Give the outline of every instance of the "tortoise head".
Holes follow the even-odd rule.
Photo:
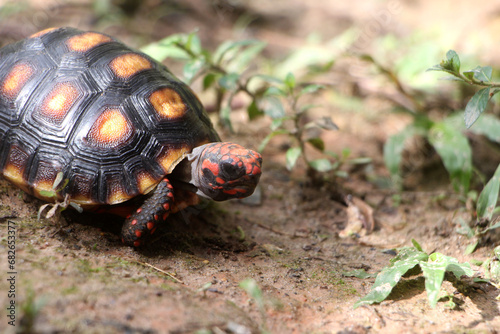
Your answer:
[[[191,154],[191,159],[193,162],[191,171],[192,177],[192,183],[199,189],[198,193],[217,201],[221,201],[234,198],[243,198],[249,196],[253,193],[261,175],[262,158],[260,154],[252,150],[247,149],[237,144],[226,142],[217,142],[203,145],[195,148]]]

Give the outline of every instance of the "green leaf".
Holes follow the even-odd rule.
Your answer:
[[[476,249],[479,243],[479,240],[475,240],[477,241],[471,243],[467,245],[465,250],[464,253],[465,255],[469,255],[473,253]]]
[[[421,251],[419,252],[423,252],[423,250],[421,246],[416,240],[412,238],[411,241],[416,250]]]
[[[399,178],[399,169],[404,148],[406,140],[414,136],[415,130],[413,126],[408,126],[402,131],[396,134],[389,137],[386,142],[383,149],[384,159],[385,164],[389,171],[393,178]]]
[[[491,81],[492,73],[492,68],[489,66],[481,67],[483,66],[477,66],[477,67],[471,70],[463,72],[463,73],[468,79],[472,79],[473,78],[479,81],[485,82],[489,82]]]
[[[317,92],[317,91],[325,88],[325,86],[320,84],[310,84],[301,89],[299,95],[310,94]]]
[[[214,63],[220,65],[226,55],[230,53],[234,54],[239,51],[242,47],[253,45],[259,45],[263,44],[262,49],[265,45],[265,43],[257,40],[243,40],[239,41],[227,41],[219,45],[219,46],[213,54],[213,59]]]
[[[295,75],[294,77],[293,73],[289,72],[286,76],[284,82],[288,89],[291,91],[295,88],[296,82]]]
[[[472,152],[468,140],[462,132],[450,124],[442,122],[440,123],[436,123],[431,127],[428,138],[431,144],[440,156],[456,191],[462,191],[463,193],[467,193],[469,186],[472,173]]]
[[[488,114],[484,114],[474,123],[474,127],[470,128],[469,130],[474,133],[486,136],[490,140],[495,142],[500,143],[500,119],[499,119],[493,115]]]
[[[280,99],[275,96],[264,96],[259,103],[259,108],[264,111],[265,114],[273,119],[279,119],[284,117],[285,115],[285,110],[282,103]]]
[[[260,109],[259,109],[255,100],[252,100],[251,104],[249,105],[247,109],[247,113],[249,118],[249,120],[253,120],[260,116],[261,116],[265,113]]]
[[[352,152],[350,148],[346,147],[342,149],[341,154],[342,159],[346,159],[350,156]]]
[[[205,90],[209,88],[216,82],[218,75],[218,74],[213,73],[209,73],[205,75],[203,79],[203,90]]]
[[[274,131],[273,131],[264,138],[258,148],[258,152],[262,152],[272,138],[277,135],[287,134],[288,136],[289,132],[290,131],[283,129],[279,129]]]
[[[453,50],[449,50],[446,55],[447,59],[447,63],[445,67],[445,68],[449,69],[454,72],[458,73],[460,70],[460,60],[458,54]]]
[[[376,274],[371,274],[367,273],[364,269],[356,269],[351,271],[342,273],[343,276],[348,277],[354,277],[358,278],[363,279],[369,278],[376,277]]]
[[[439,295],[446,270],[447,263],[442,259],[441,254],[437,253],[433,253],[429,258],[429,262],[421,262],[420,264],[423,274],[425,278],[425,287],[427,294],[429,302],[432,308],[435,308]]]
[[[486,218],[490,221],[497,203],[500,189],[500,164],[496,170],[492,178],[488,182],[482,191],[477,201],[477,214],[478,218]]]
[[[451,271],[458,279],[464,275],[471,277],[474,273],[469,263],[459,263],[457,259],[452,257],[446,256],[440,253],[434,253],[429,256],[428,262],[421,262],[420,264],[425,280],[425,285],[430,305],[433,309],[435,307],[439,298],[439,294],[444,277],[445,271]]]
[[[367,164],[371,163],[373,161],[372,158],[368,157],[361,157],[357,158],[354,158],[347,161],[350,164],[358,165]]]
[[[57,196],[57,194],[55,190],[40,190],[39,192],[41,196],[49,198],[52,198]]]
[[[185,44],[186,49],[190,50],[193,54],[198,55],[202,52],[201,42],[199,37],[196,32],[191,32],[193,33],[188,34],[187,39]]]
[[[205,65],[206,64],[204,59],[195,59],[185,64],[183,68],[183,75],[186,83],[191,83],[193,79],[198,73]]]
[[[220,86],[229,91],[235,91],[238,85],[239,75],[236,73],[230,73],[226,75],[225,75],[220,78],[219,78],[218,82]]]
[[[280,96],[285,97],[287,96],[286,92],[279,88],[275,86],[270,86],[272,87],[268,87],[264,93],[264,96]]]
[[[317,138],[311,138],[306,141],[309,143],[315,148],[322,152],[323,152],[325,148],[325,144],[323,140],[321,138],[315,137]]]
[[[160,62],[167,58],[184,59],[189,59],[191,58],[188,53],[180,48],[176,43],[180,43],[188,37],[184,34],[175,34],[156,42],[147,45],[139,49],[154,59]]]
[[[329,72],[335,63],[335,61],[334,60],[330,60],[330,61],[323,63],[312,64],[308,66],[309,73],[318,75],[319,74],[323,74]]]
[[[425,261],[429,258],[427,254],[412,247],[412,248],[408,247],[401,249],[396,258],[391,260],[391,265],[382,269],[382,271],[378,274],[370,292],[364,297],[360,299],[354,304],[354,309],[362,305],[375,303],[379,303],[386,299],[405,273],[417,265],[422,261]]]
[[[259,41],[255,41],[254,40],[255,44],[251,45],[244,50],[240,52],[234,56],[226,67],[228,71],[238,72],[239,73],[243,72],[252,60],[265,48],[266,44],[267,43]]]
[[[446,71],[446,70],[443,66],[442,64],[437,64],[427,69],[426,71]]]
[[[498,247],[495,247],[493,251],[495,255],[496,259],[500,261],[500,246],[496,246]]]
[[[70,202],[69,205],[73,207],[78,213],[82,213],[83,211],[83,210],[82,206],[76,203],[72,202]]]
[[[465,109],[464,115],[466,128],[470,128],[479,117],[486,108],[489,99],[490,87],[485,88],[481,89],[475,93],[475,94],[468,103]]]
[[[329,160],[322,158],[324,159],[319,159],[313,160],[309,162],[310,167],[319,172],[328,172],[332,170],[333,170],[333,166]]]
[[[474,73],[471,69],[470,71],[467,71],[463,72],[464,75],[467,79],[472,80],[474,77]]]
[[[248,278],[240,282],[239,285],[241,288],[245,290],[248,295],[254,299],[259,308],[259,309],[263,309],[265,305],[264,304],[264,300],[262,291],[255,280],[253,279]]]
[[[270,127],[271,130],[274,131],[278,129],[282,126],[284,121],[287,118],[283,117],[285,118],[280,118],[272,119]]]
[[[52,187],[53,190],[57,190],[58,188],[61,184],[63,180],[63,174],[62,172],[58,172],[54,181]],[[63,189],[65,185],[66,184],[63,184],[61,189]]]
[[[295,165],[297,161],[297,160],[302,153],[302,151],[300,147],[291,147],[293,148],[289,148],[286,153],[286,166],[288,170],[292,170]]]
[[[458,222],[460,225],[460,227],[456,229],[457,233],[467,236],[469,239],[474,237],[475,233],[475,231],[471,228],[466,220],[460,217],[457,218]]]

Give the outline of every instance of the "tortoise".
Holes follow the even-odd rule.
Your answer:
[[[56,193],[58,202],[65,198],[86,208],[107,205],[113,206],[147,194],[143,204],[124,221],[121,236],[124,244],[137,247],[148,243],[158,226],[171,213],[196,202],[182,192],[218,201],[246,197],[252,194],[260,178],[262,159],[259,153],[234,143],[221,141],[200,101],[189,87],[177,78],[163,65],[145,54],[130,48],[111,36],[101,33],[65,27],[43,30],[23,40],[0,48],[0,169],[3,177],[26,192],[46,201],[54,200],[46,193],[51,190],[57,177],[61,175],[67,184]]]

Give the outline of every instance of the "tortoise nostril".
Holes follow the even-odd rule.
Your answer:
[[[231,162],[222,162],[221,165],[221,170],[223,174],[227,176],[228,179],[236,179],[244,175],[246,173],[245,172],[244,168],[242,168]]]

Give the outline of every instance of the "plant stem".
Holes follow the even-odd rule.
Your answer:
[[[448,70],[444,71],[454,76],[471,85],[475,85],[485,87],[496,88],[500,88],[500,83],[498,82],[485,82],[481,80],[478,80],[473,77],[470,79],[461,73]]]
[[[290,93],[290,104],[291,110],[293,114],[294,130],[292,134],[297,141],[301,150],[301,155],[308,169],[310,168],[309,160],[305,151],[305,144],[302,137],[304,129],[300,122],[302,115],[302,111],[298,110],[298,99],[292,90]]]

